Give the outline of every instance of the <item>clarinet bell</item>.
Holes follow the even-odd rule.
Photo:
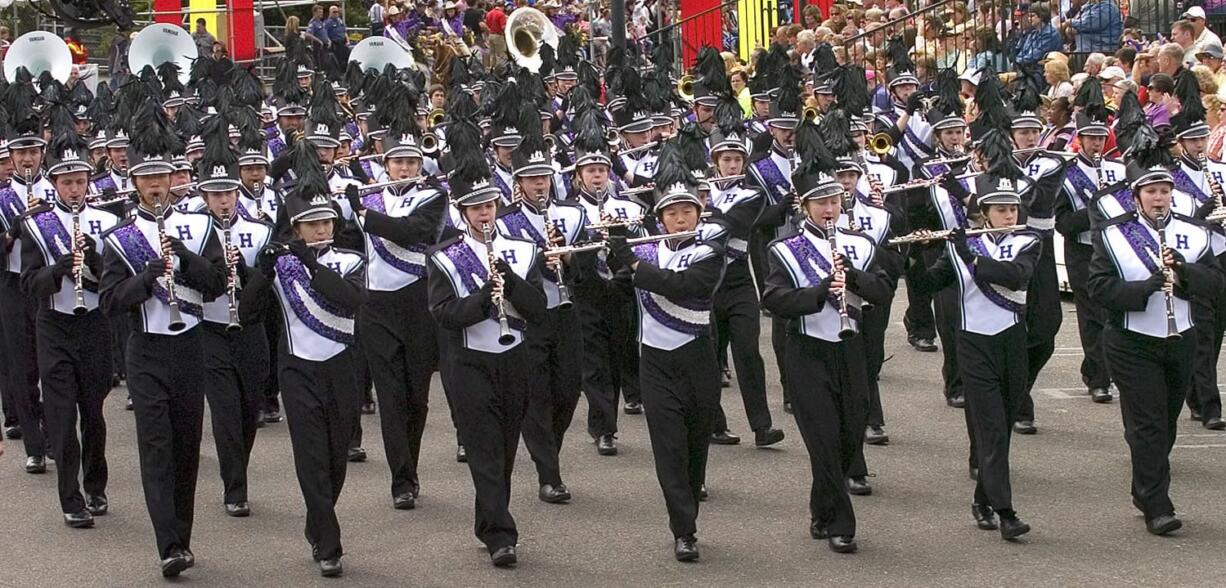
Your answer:
[[[225,332],[231,334],[239,332],[243,330],[242,325],[236,321],[232,321],[227,324],[225,328]]]
[[[186,324],[182,317],[182,316],[177,304],[172,304],[169,308],[170,317],[168,323],[168,329],[172,332],[178,332],[183,330],[186,328]]]
[[[74,306],[73,311],[74,316],[82,316],[88,313],[89,308],[82,303],[78,301],[78,303]]]
[[[858,330],[854,325],[849,317],[845,315],[842,315],[840,329],[838,333],[839,339],[845,341],[854,337],[858,334]]]
[[[499,319],[499,333],[498,342],[503,346],[510,345],[515,342],[515,337],[505,316],[501,316]]]

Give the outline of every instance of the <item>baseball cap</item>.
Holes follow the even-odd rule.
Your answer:
[[[1206,20],[1206,14],[1203,8],[1199,6],[1195,6],[1190,8],[1182,14],[1182,18],[1189,19],[1197,19]]]
[[[1203,46],[1196,54],[1198,56],[1206,55],[1213,58],[1222,59],[1224,54],[1222,44],[1210,42]]]

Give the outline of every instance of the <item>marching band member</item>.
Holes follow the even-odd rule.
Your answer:
[[[1191,375],[1196,342],[1191,299],[1216,296],[1223,287],[1223,276],[1215,257],[1215,236],[1201,223],[1171,211],[1171,191],[1174,185],[1168,146],[1162,143],[1152,128],[1145,124],[1132,139],[1126,176],[1135,201],[1135,211],[1110,220],[1095,237],[1088,286],[1092,301],[1107,308],[1108,320],[1103,336],[1108,368],[1119,390],[1126,439],[1132,458],[1132,503],[1144,515],[1147,531],[1160,536],[1181,528],[1169,495],[1171,474],[1169,455],[1176,439],[1177,423]]]
[[[223,488],[223,510],[231,517],[250,516],[247,477],[248,464],[260,420],[269,368],[269,347],[265,326],[241,309],[239,293],[255,267],[258,253],[273,237],[272,225],[243,213],[239,158],[226,140],[225,126],[231,120],[228,115],[220,114],[205,124],[206,150],[200,162],[201,175],[197,187],[207,213],[212,215],[214,229],[226,253],[226,294],[204,304],[202,332],[206,378],[204,390],[209,407]]]
[[[738,103],[729,94],[721,97],[713,115],[718,126],[709,136],[710,156],[715,174],[711,181],[712,192],[709,206],[727,226],[728,238],[725,250],[727,261],[723,276],[713,298],[713,320],[720,357],[729,346],[746,415],[757,447],[773,445],[784,439],[783,431],[773,427],[766,395],[766,378],[764,361],[759,350],[760,310],[756,287],[749,267],[748,250],[754,223],[761,211],[765,200],[762,192],[746,185],[743,178],[748,151],[743,130],[743,117]],[[724,412],[721,407],[717,412],[713,430],[712,442],[740,439],[729,432]]]
[[[106,429],[103,408],[112,375],[110,330],[98,306],[97,283],[102,270],[101,235],[120,220],[114,215],[86,204],[90,168],[85,144],[66,119],[66,106],[60,105],[52,108],[54,137],[48,148],[47,176],[55,187],[54,201],[27,211],[22,232],[22,288],[39,301],[35,325],[47,431],[51,456],[56,463],[58,495],[65,525],[74,528],[93,527],[95,517],[108,512],[107,486]],[[76,435],[79,417],[81,434]]]
[[[718,245],[700,241],[691,231],[698,227],[703,206],[696,195],[694,178],[675,140],[662,150],[654,211],[666,235],[686,235],[631,246],[626,239],[625,225],[609,228],[609,256],[630,272],[639,308],[640,382],[656,471],[664,496],[674,540],[674,556],[679,562],[699,559],[696,522],[702,485],[705,479],[708,447],[720,389],[717,363],[710,325],[711,298],[724,268],[723,253]]]
[[[524,442],[536,466],[540,500],[549,503],[569,502],[571,495],[560,474],[560,451],[565,433],[569,427],[580,396],[581,369],[580,332],[574,328],[575,318],[569,291],[570,285],[566,270],[569,260],[562,256],[541,271],[542,284],[546,297],[546,310],[544,323],[528,331],[527,344],[538,366],[531,384],[523,427]],[[554,170],[538,129],[525,125],[525,136],[513,153],[515,202],[498,213],[497,222],[499,233],[508,237],[530,240],[543,250],[571,245],[583,234],[587,219],[584,208],[577,203],[559,202],[552,197]],[[532,117],[529,112],[524,117],[528,123]]]
[[[892,105],[889,111],[877,113],[876,118],[877,132],[888,133],[897,149],[896,155],[901,163],[910,169],[923,160],[933,155],[933,132],[923,112],[923,95],[919,90],[919,80],[915,75],[915,66],[902,43],[902,36],[890,38],[888,49],[893,69],[890,73],[888,87]]]
[[[785,343],[785,360],[794,415],[809,454],[813,480],[810,495],[811,537],[828,540],[830,549],[841,554],[856,551],[856,522],[846,483],[853,460],[862,443],[868,407],[864,339],[859,333],[859,299],[878,305],[888,300],[889,279],[877,264],[876,244],[864,234],[834,228],[842,212],[843,187],[828,174],[835,166],[822,152],[820,133],[812,122],[803,122],[797,132],[797,146],[805,163],[791,175],[805,218],[798,234],[774,241],[769,247],[769,270],[762,305],[785,320],[789,333]]]
[[[133,135],[128,149],[129,171],[140,200],[136,213],[104,234],[105,247],[99,301],[106,315],[128,317],[132,331],[127,345],[128,385],[135,413],[142,482],[164,576],[172,578],[194,564],[191,539],[203,412],[203,351],[199,325],[202,301],[224,294],[225,274],[222,248],[207,215],[176,212],[169,206],[170,154],[183,145],[172,133],[157,101],[150,98],[141,106],[131,126],[141,131]]]
[[[1038,147],[1038,141],[1044,124],[1038,113],[1040,98],[1034,88],[1027,84],[1015,95],[1010,115],[1010,135],[1014,143],[1016,163],[1023,173],[1033,181],[1033,186],[1023,197],[1025,223],[1041,236],[1043,243],[1038,262],[1032,275],[1032,282],[1027,288],[1027,352],[1028,384],[1016,417],[1015,430],[1021,434],[1036,434],[1034,407],[1031,391],[1040,372],[1050,359],[1055,349],[1055,339],[1062,321],[1056,264],[1052,234],[1055,226],[1054,205],[1066,175],[1065,169],[1071,162]]]
[[[1190,70],[1183,70],[1176,82],[1175,95],[1183,105],[1180,112],[1172,117],[1172,130],[1183,153],[1172,170],[1173,188],[1171,210],[1186,216],[1202,218],[1222,204],[1223,192],[1222,182],[1226,179],[1226,164],[1209,158],[1206,151],[1210,129],[1204,120],[1204,112],[1195,76]],[[1194,335],[1197,339],[1196,354],[1187,401],[1193,420],[1199,420],[1207,430],[1226,430],[1226,423],[1223,419],[1217,379],[1217,369],[1222,343],[1226,309],[1226,299],[1220,294],[1215,296],[1198,297],[1193,300]],[[1219,236],[1222,231],[1219,224],[1214,230]]]
[[[295,144],[290,153],[299,180],[282,207],[292,228],[293,239],[286,245],[275,244],[262,248],[256,264],[263,279],[245,287],[242,303],[258,305],[273,290],[285,324],[280,343],[279,378],[298,480],[306,507],[305,535],[323,577],[334,577],[343,574],[341,534],[335,508],[346,479],[348,455],[361,400],[353,349],[356,314],[366,299],[365,278],[366,262],[358,252],[333,247],[334,227],[339,221],[338,209],[312,144]]]
[[[546,322],[546,297],[542,289],[540,252],[534,243],[499,235],[493,226],[501,192],[490,180],[489,169],[480,153],[480,130],[469,120],[459,117],[449,124],[448,138],[455,164],[450,180],[455,205],[460,209],[466,229],[444,232],[444,239],[428,255],[427,274],[430,311],[444,334],[440,355],[442,362],[440,373],[453,393],[454,412],[477,494],[474,533],[487,549],[494,567],[515,565],[518,530],[509,510],[511,475],[532,379],[531,350],[524,342],[526,333]]]
[[[105,131],[106,169],[90,178],[91,193],[102,194],[109,192],[127,190],[131,187],[131,180],[128,171],[127,150],[129,139],[126,130],[122,128],[110,128]]]
[[[346,188],[349,204],[357,216],[357,224],[363,233],[367,258],[366,285],[369,295],[359,317],[359,334],[376,388],[384,445],[391,474],[391,492],[394,508],[402,510],[414,509],[421,490],[417,467],[428,410],[429,382],[438,358],[434,320],[427,311],[426,250],[436,243],[442,227],[447,193],[432,179],[386,187],[381,191],[359,196],[357,185]],[[393,182],[422,177],[422,155],[416,130],[408,124],[398,123],[384,136],[383,164]],[[412,108],[412,102],[394,98],[393,109]]]
[[[28,80],[18,80],[5,93],[5,105],[13,119],[5,132],[13,170],[9,184],[0,190],[0,222],[5,230],[3,244],[7,257],[7,265],[0,279],[0,324],[3,328],[1,361],[6,363],[6,388],[17,417],[26,454],[25,469],[27,473],[40,474],[46,471],[46,446],[43,411],[39,389],[39,367],[37,361],[34,318],[37,311],[29,295],[22,291],[20,280],[22,265],[21,216],[31,208],[47,202],[54,197],[54,186],[41,172],[45,144],[40,117],[33,111],[34,91]]]
[[[1027,357],[1018,351],[1025,345],[1027,326],[1025,320],[1026,289],[1043,245],[1038,235],[1030,231],[967,236],[967,228],[957,227],[950,232],[949,242],[943,246],[944,254],[931,267],[913,266],[909,271],[910,285],[931,291],[955,285],[958,299],[958,368],[961,372],[967,417],[975,441],[972,445],[979,468],[971,512],[980,530],[999,530],[1003,539],[1012,540],[1030,531],[1030,527],[1018,518],[1012,503],[1009,462],[1010,440],[1014,418],[1025,394]],[[975,206],[987,229],[1006,229],[1018,224],[1021,197],[1030,182],[1012,162],[1009,141],[997,130],[990,130],[979,142],[988,160],[988,171],[975,178]]]
[[[1087,286],[1090,260],[1093,251],[1091,237],[1096,224],[1092,212],[1097,191],[1124,180],[1124,164],[1105,156],[1105,145],[1109,132],[1099,84],[1083,84],[1076,101],[1084,105],[1075,117],[1076,129],[1074,137],[1078,150],[1078,158],[1068,167],[1061,196],[1055,203],[1056,229],[1063,237],[1065,267],[1074,298],[1080,338],[1084,355],[1080,367],[1082,378],[1094,403],[1112,402],[1111,382],[1101,341],[1105,315],[1102,309],[1090,301]]]

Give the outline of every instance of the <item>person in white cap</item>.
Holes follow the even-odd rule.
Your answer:
[[[1193,6],[1187,10],[1182,14],[1182,18],[1190,22],[1193,26],[1195,35],[1193,45],[1193,51],[1197,53],[1204,51],[1211,44],[1216,44],[1219,48],[1220,53],[1222,42],[1219,36],[1215,33],[1207,28],[1206,23],[1206,14],[1204,10],[1201,6]]]

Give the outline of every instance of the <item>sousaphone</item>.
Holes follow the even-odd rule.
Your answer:
[[[350,53],[350,62],[357,62],[363,71],[372,69],[380,73],[385,69],[386,65],[393,64],[398,70],[407,69],[415,69],[416,65],[411,53],[398,43],[383,37],[367,37],[358,43]]]
[[[3,70],[5,79],[11,82],[15,80],[17,72],[21,67],[25,67],[36,82],[44,71],[49,71],[54,79],[62,83],[67,83],[72,73],[72,58],[69,48],[63,39],[48,32],[34,31],[22,35],[15,40],[9,48],[3,62]]]
[[[508,18],[504,33],[508,50],[515,63],[534,73],[539,73],[542,63],[540,48],[545,43],[556,50],[559,42],[558,30],[550,19],[542,12],[533,8],[521,7],[513,11]]]
[[[167,24],[155,24],[141,30],[131,42],[128,59],[132,73],[138,75],[146,65],[152,66],[156,72],[158,67],[167,62],[173,62],[178,65],[180,82],[186,85],[190,78],[192,63],[198,58],[198,50],[190,33],[180,27]]]

